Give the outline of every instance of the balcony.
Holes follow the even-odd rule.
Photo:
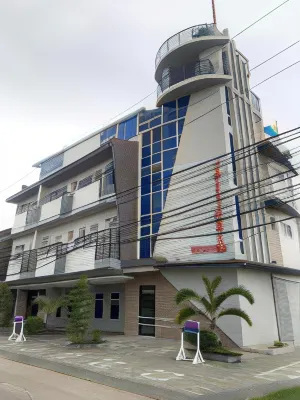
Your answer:
[[[91,270],[101,268],[120,268],[120,232],[118,226],[90,234],[84,237],[79,238],[70,243],[58,243],[38,249],[31,250],[12,256],[8,267],[7,278],[8,281],[18,279],[55,275],[74,272]]]
[[[163,76],[157,88],[157,106],[160,106],[165,103],[174,99],[208,88],[208,87],[220,84],[224,84],[228,82],[232,79],[230,75],[225,75],[223,71],[219,71],[219,68],[215,67],[209,59],[204,59],[193,62],[177,68],[168,68],[164,71]]]
[[[172,36],[166,41],[162,45],[158,51],[155,62],[156,71],[155,74],[155,78],[158,82],[164,68],[170,65],[174,65],[180,60],[188,60],[199,56],[199,53],[209,48],[216,46],[222,46],[229,42],[229,37],[225,36],[218,30],[214,24],[203,24],[190,27]]]
[[[254,92],[250,91],[251,101],[252,107],[253,105],[254,110],[260,114],[261,113],[260,100],[258,96],[256,96]]]

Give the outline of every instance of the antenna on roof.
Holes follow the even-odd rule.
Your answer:
[[[216,13],[215,0],[212,0],[212,6],[213,18],[213,22],[215,26],[217,24],[216,17]]]

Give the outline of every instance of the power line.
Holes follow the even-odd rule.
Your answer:
[[[16,184],[18,183],[30,175],[35,171],[37,170],[35,169],[31,171],[21,178],[13,183],[7,187],[1,190],[0,193],[1,193],[7,190],[12,187]]]

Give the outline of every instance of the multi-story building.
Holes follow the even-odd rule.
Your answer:
[[[155,62],[155,78],[158,84],[157,108],[151,110],[141,109],[33,165],[41,169],[39,181],[10,197],[7,201],[18,206],[12,231],[13,249],[6,280],[18,292],[15,313],[36,315],[37,311],[31,300],[40,293],[55,296],[68,292],[82,273],[86,274],[95,297],[95,311],[93,326],[105,331],[178,338],[180,330],[172,325],[177,311],[173,297],[180,288],[190,287],[204,294],[200,275],[223,276],[221,290],[238,285],[246,285],[253,293],[257,302],[252,307],[236,296],[226,304],[244,308],[254,321],[252,329],[237,317],[225,317],[219,321],[219,332],[224,341],[243,346],[280,340],[300,341],[299,299],[294,292],[299,290],[300,272],[299,230],[294,218],[300,217],[294,205],[290,179],[297,174],[281,142],[265,138],[259,98],[250,89],[248,60],[236,47],[227,30],[220,32],[215,25],[204,24],[189,28],[172,36],[159,49]],[[47,320],[52,326],[65,326],[68,317],[61,311]],[[203,315],[201,322],[207,328],[208,322]]]

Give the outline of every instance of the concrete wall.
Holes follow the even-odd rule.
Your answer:
[[[251,327],[243,320],[241,320],[242,328],[242,346],[248,346],[260,344],[266,344],[271,345],[276,340],[278,340],[278,332],[276,318],[274,299],[271,278],[271,274],[266,272],[240,269],[237,272],[238,280],[238,284],[244,286],[252,292],[255,299],[254,305],[251,305],[247,300],[240,296],[239,298],[240,308],[246,312],[250,317],[254,325]]]
[[[100,147],[100,133],[99,133],[94,136],[84,141],[69,149],[64,152],[64,158],[63,167],[64,167],[81,158]]]
[[[99,202],[99,189],[100,181],[97,181],[81,189],[76,191],[73,196],[73,213],[76,212],[81,211],[85,209],[95,205],[98,200]],[[94,203],[92,204],[88,205],[90,204],[88,203]]]
[[[16,214],[15,217],[14,222],[12,228],[12,234],[20,232],[24,230],[26,222],[27,211],[25,212],[20,214]]]
[[[96,318],[92,318],[90,326],[90,330],[95,329],[99,329],[104,332],[111,332],[124,333],[124,321],[125,313],[124,309],[125,305],[124,292],[124,285],[120,284],[119,285],[115,284],[116,285],[90,285],[90,291],[94,294],[99,293],[103,293],[104,300],[103,307],[103,319]],[[120,301],[119,320],[114,320],[110,319],[110,297],[111,293],[120,293]],[[59,318],[54,315],[49,316],[47,325],[52,327],[61,328],[66,327],[68,321],[67,312],[64,310],[62,310],[62,314]],[[57,297],[62,295],[66,293],[65,289],[49,288],[47,291],[47,296],[53,297]]]
[[[222,283],[218,289],[217,294],[237,285],[237,273],[236,269],[214,269],[209,269],[202,267],[204,268],[169,268],[161,269],[161,272],[166,279],[178,290],[185,288],[191,288],[201,295],[205,295],[205,291],[204,284],[202,280],[202,275],[206,275],[210,280],[220,275],[222,278]],[[240,318],[233,316],[223,316],[218,322],[219,327],[227,336],[239,346],[243,345],[242,328]],[[223,303],[225,307],[239,307],[239,300],[238,296],[234,296]]]
[[[36,277],[48,275],[52,275],[54,274],[55,262],[56,257],[48,257],[44,256],[39,260],[38,259],[37,264],[35,274]]]
[[[60,213],[60,212],[62,197],[59,198],[54,200],[41,206],[41,208],[40,223],[44,222],[48,222],[59,217]]]
[[[102,212],[86,216],[54,227],[38,231],[37,239],[37,243],[36,248],[41,247],[42,237],[46,236],[50,236],[50,243],[55,243],[55,237],[61,235],[62,235],[62,242],[67,244],[68,238],[68,231],[74,231],[74,235],[73,240],[79,236],[79,229],[86,226],[86,234],[89,234],[90,226],[98,223],[98,230],[103,230],[107,228],[105,225],[105,220],[113,217],[117,215],[116,207],[112,207]]]
[[[94,269],[95,263],[95,247],[90,247],[92,248],[86,248],[78,249],[75,251],[68,254],[66,258],[65,271],[65,273],[69,273],[73,272],[91,270],[89,269]]]
[[[20,275],[19,274],[21,266],[22,258],[22,257],[15,259],[11,256],[10,259],[8,266],[6,279],[7,281],[12,280],[19,279]],[[24,251],[30,250],[32,246],[34,236],[35,235],[31,234],[13,240],[12,247],[12,255],[14,255],[16,246],[23,245],[24,245]]]

